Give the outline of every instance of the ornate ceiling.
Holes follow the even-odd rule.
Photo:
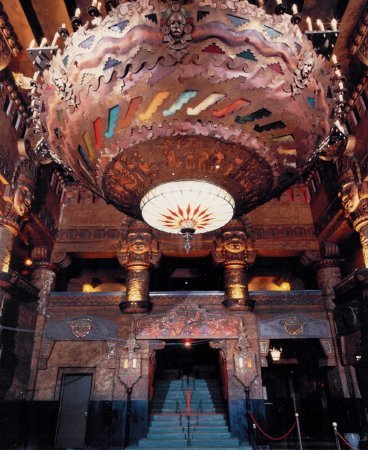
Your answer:
[[[82,26],[66,39],[64,49],[58,50],[39,82],[38,93],[41,104],[41,119],[53,152],[70,167],[79,180],[124,212],[135,217],[140,217],[139,202],[145,193],[161,183],[185,179],[206,180],[224,188],[235,200],[235,215],[241,215],[278,194],[302,173],[315,151],[329,134],[333,115],[333,85],[337,81],[331,64],[313,52],[312,45],[287,15],[267,15],[264,10],[245,1],[206,1],[170,2],[142,1],[121,4],[103,19],[95,18],[90,27]]]

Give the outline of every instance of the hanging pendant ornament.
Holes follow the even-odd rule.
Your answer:
[[[181,234],[182,232],[184,239],[184,248],[187,254],[188,254],[191,248],[191,246],[190,242],[193,237],[195,230],[193,221],[189,220],[182,222]]]

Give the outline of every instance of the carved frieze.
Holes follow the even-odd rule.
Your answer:
[[[157,317],[151,317],[137,320],[137,339],[149,339],[184,338],[182,337],[219,339],[226,338],[237,338],[239,334],[240,322],[240,318],[227,315],[207,312],[206,310],[195,305],[183,305],[172,309],[165,315]]]

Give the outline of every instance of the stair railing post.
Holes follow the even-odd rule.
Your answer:
[[[336,422],[332,422],[332,424],[334,431],[336,446],[337,450],[341,450],[340,440],[339,439],[337,427],[337,423]]]
[[[299,420],[299,415],[296,411],[295,413],[295,414],[297,429],[299,443],[299,446],[300,450],[303,450],[302,440],[301,433],[300,425]]]
[[[303,446],[302,441],[300,423],[299,418],[299,414],[297,411],[297,404],[294,386],[294,383],[292,375],[293,375],[293,372],[290,372],[288,379],[289,386],[290,392],[292,399],[294,412],[296,420],[297,429],[299,445],[299,450],[303,450]]]

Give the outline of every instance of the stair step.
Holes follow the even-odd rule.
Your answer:
[[[251,450],[253,449],[249,446],[238,446],[236,447],[232,446],[224,446],[220,447],[216,447],[216,450],[232,450],[235,448],[239,450]],[[138,447],[140,450],[144,450],[146,448],[150,450],[162,450],[163,448],[162,446],[158,446],[154,447],[150,446],[149,447],[145,447],[142,445]],[[191,446],[190,449],[193,450],[202,450],[207,447],[200,446],[202,447],[197,447]],[[186,444],[181,447],[176,447],[176,449],[188,450],[188,448]],[[125,449],[129,450],[133,450],[138,448],[136,447],[130,446]],[[210,449],[213,447],[208,447],[206,448]],[[167,448],[171,448],[169,447],[164,447]]]
[[[231,436],[223,410],[224,406],[218,383],[214,381],[208,381],[204,379],[196,380],[190,379],[189,385],[183,380],[167,380],[156,382],[154,398],[152,404],[149,427],[147,437],[138,442],[138,450],[167,450],[187,449],[187,441],[184,436],[188,425],[186,413],[186,393],[188,388],[191,392],[191,411],[190,422],[191,450],[202,450],[206,449],[221,450],[239,449],[244,450],[251,450],[250,446],[240,446],[238,439]],[[176,412],[179,407],[181,413]]]
[[[193,430],[191,433],[193,434],[192,439],[194,440],[223,439],[227,439],[231,438],[229,431],[222,431],[209,430],[205,431]],[[168,432],[154,433],[150,431],[147,436],[147,439],[152,440],[162,440],[169,439],[171,440],[178,436],[178,432],[176,434]],[[184,434],[183,430],[180,430],[179,433]]]
[[[183,427],[181,426],[176,426],[178,427],[173,427],[169,429],[161,427],[150,427],[149,434],[155,434],[155,433],[159,434],[163,433],[170,434],[174,434],[179,432],[182,431]],[[197,425],[199,426],[195,426],[195,433],[212,432],[213,428],[212,426],[203,426]],[[228,428],[228,427],[224,425],[222,426],[216,426],[214,433],[229,433]]]
[[[191,447],[212,448],[224,447],[239,448],[239,441],[233,437],[228,439],[218,440],[214,441],[207,440],[201,441],[193,439],[191,441]],[[145,438],[140,440],[138,444],[138,448],[147,447],[157,447],[158,441],[161,448],[180,448],[187,447],[187,442],[185,439],[175,440],[172,439],[167,441],[149,440]]]

